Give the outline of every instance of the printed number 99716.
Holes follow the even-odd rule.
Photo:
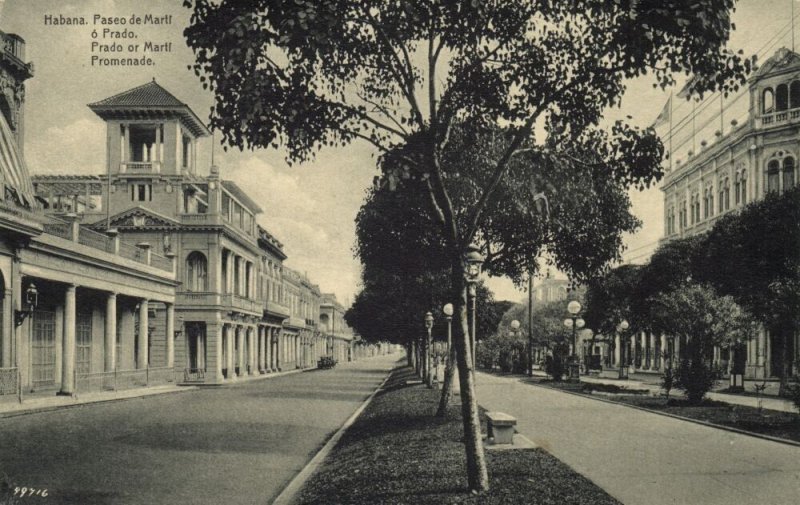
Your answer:
[[[23,497],[37,496],[44,497],[48,496],[48,489],[42,489],[23,487],[15,487],[14,490],[13,496],[22,498]]]

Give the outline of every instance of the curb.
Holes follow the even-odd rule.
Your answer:
[[[178,389],[151,393],[120,398],[99,399],[68,404],[56,405],[40,407],[33,407],[29,409],[23,409],[5,412],[0,412],[0,419],[12,418],[26,415],[50,412],[60,410],[70,409],[107,403],[113,403],[141,399],[154,396],[158,396],[181,393],[198,390],[200,388],[196,386],[182,387]]]
[[[317,369],[315,368],[309,368],[305,369],[295,369],[277,372],[273,372],[266,374],[261,374],[257,376],[237,377],[236,381],[223,382],[218,384],[208,385],[220,388],[231,387],[235,387],[239,385],[247,384],[263,380],[267,380],[309,371]],[[200,386],[204,388],[209,386]]]
[[[559,389],[532,383],[527,383],[533,386],[593,400],[629,408],[693,423],[704,426],[762,439],[793,446],[800,447],[800,442],[789,439],[762,434],[741,429],[700,420],[660,411],[616,401]]]
[[[279,494],[273,501],[271,505],[291,505],[304,485],[330,453],[347,430],[357,419],[373,399],[379,391],[381,391],[397,367],[392,367],[383,380],[378,386],[362,403],[318,452],[289,483]]]

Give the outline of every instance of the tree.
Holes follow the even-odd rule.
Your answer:
[[[586,305],[583,316],[587,326],[597,333],[605,335],[614,335],[617,327],[622,320],[628,320],[632,328],[640,328],[644,326],[644,322],[639,318],[641,301],[637,296],[642,284],[641,279],[643,267],[636,265],[623,265],[609,271],[605,275],[596,277],[587,283],[586,300]]]
[[[676,386],[685,391],[690,402],[697,405],[714,384],[714,378],[711,364],[714,346],[732,345],[743,342],[751,338],[756,328],[755,320],[729,296],[720,296],[708,285],[687,283],[675,289],[658,295],[652,299],[651,324],[655,329],[679,338],[682,344],[682,358],[677,374]]]
[[[349,324],[368,340],[388,340],[409,346],[410,356],[419,336],[425,332],[421,315],[430,310],[435,316],[434,336],[440,340],[446,339],[446,321],[439,314],[443,305],[450,302],[446,259],[439,235],[425,208],[424,191],[391,192],[386,188],[371,188],[356,220],[356,256],[361,260],[363,288],[346,316]],[[507,302],[494,302],[491,292],[481,283],[477,288],[476,318],[479,336],[487,334],[496,328]],[[439,412],[443,416],[451,396],[454,359],[448,359]]]
[[[781,194],[770,193],[762,200],[749,204],[740,213],[723,216],[704,239],[703,255],[697,260],[698,275],[717,288],[719,292],[730,295],[758,319],[775,338],[775,344],[780,350],[779,376],[781,380],[780,394],[787,394],[791,348],[794,334],[800,330],[800,296],[797,289],[800,283],[800,189],[796,187]]]
[[[227,145],[241,147],[285,146],[290,161],[304,161],[325,145],[343,145],[360,138],[396,158],[382,165],[388,186],[413,177],[426,183],[432,215],[438,220],[449,260],[454,303],[462,336],[467,334],[465,267],[462,257],[469,243],[477,242],[491,259],[488,271],[519,280],[522,272],[535,272],[535,252],[548,245],[561,269],[580,279],[619,255],[620,233],[631,226],[625,215],[599,215],[606,197],[625,198],[621,185],[645,186],[661,175],[662,146],[651,131],[643,132],[618,122],[608,134],[595,127],[606,107],[617,104],[625,89],[624,81],[651,72],[658,86],[672,85],[674,72],[694,72],[691,92],[737,88],[751,62],[723,49],[732,28],[729,17],[734,0],[670,0],[662,2],[587,0],[577,2],[397,0],[366,3],[353,0],[184,0],[193,13],[185,35],[196,56],[195,71],[217,96],[210,120]],[[514,199],[497,198],[514,177],[512,161],[520,159],[543,172],[554,166],[589,169],[595,176],[577,187],[589,190],[599,219],[585,219],[563,204],[558,226],[538,226],[538,243],[498,232],[499,210],[511,206],[526,214],[543,190],[550,200],[557,200],[554,188],[512,186]],[[485,133],[500,124],[508,125],[486,152],[473,188],[463,196],[469,203],[460,214],[454,206],[453,183],[463,166],[444,163],[456,124]],[[488,488],[471,367],[471,351],[464,337],[455,341],[459,364],[469,489],[480,491]],[[537,124],[544,127],[545,135],[533,135]],[[578,188],[558,187],[559,195]]]

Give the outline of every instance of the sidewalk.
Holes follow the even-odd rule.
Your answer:
[[[14,398],[3,399],[0,403],[0,418],[3,418],[32,413],[43,412],[95,403],[119,401],[129,399],[164,394],[183,392],[197,389],[196,386],[161,385],[157,386],[122,390],[118,391],[103,391],[84,393],[74,396],[57,396],[53,391],[52,396],[23,397],[22,404]]]
[[[707,505],[760,505],[797,503],[800,478],[800,448],[696,424],[627,407],[521,383],[518,377],[500,377],[478,372],[477,389],[480,406],[514,415],[518,419],[517,430],[597,484],[623,503],[630,505],[656,505],[700,503]]]
[[[59,396],[52,392],[23,396],[23,402],[19,402],[16,396],[10,395],[0,398],[0,419],[4,418],[33,413],[44,412],[96,403],[111,402],[150,396],[191,391],[207,386],[181,386],[173,384],[162,385],[111,391],[78,392],[75,396]],[[241,377],[232,382],[228,382],[218,385],[222,387],[279,377],[315,369],[296,369],[262,375]]]

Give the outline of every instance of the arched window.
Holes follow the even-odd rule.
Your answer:
[[[795,183],[795,162],[792,157],[788,157],[783,160],[783,189],[784,191],[794,187]]]
[[[762,94],[762,114],[768,114],[774,112],[774,94],[771,88],[766,88]]]
[[[724,184],[724,208],[726,211],[729,210],[730,206],[730,182],[728,178],[726,177]]]
[[[795,108],[800,108],[800,80],[796,80],[791,83],[790,88],[790,108],[794,109]]]
[[[741,173],[740,189],[741,193],[741,201],[742,205],[747,204],[747,173],[744,169]]]
[[[186,291],[200,292],[207,291],[207,261],[205,255],[198,251],[194,251],[187,257],[186,264]]]
[[[737,172],[735,180],[734,187],[735,204],[738,205],[741,203],[740,197],[741,198],[740,192],[741,188],[741,183],[740,174],[738,173]]]
[[[780,165],[777,160],[773,160],[769,162],[767,172],[767,192],[779,191],[780,178]]]
[[[776,87],[775,94],[775,99],[776,111],[783,111],[788,109],[788,86],[785,84],[781,84]]]

